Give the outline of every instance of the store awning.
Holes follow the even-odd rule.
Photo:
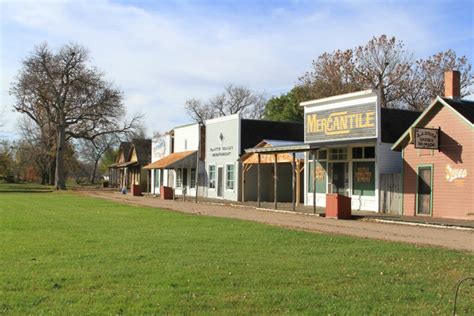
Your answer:
[[[192,167],[196,165],[197,151],[186,151],[184,152],[179,152],[173,153],[159,160],[145,166],[144,169],[171,169],[187,167]]]
[[[293,151],[288,149],[291,148],[296,149],[296,147],[301,148],[302,145],[306,145],[302,142],[291,141],[273,140],[265,139],[258,144],[254,147],[246,151],[245,155],[242,155],[240,159],[243,164],[257,164],[259,161],[258,154],[262,154],[260,161],[260,163],[274,163],[274,155],[277,155],[277,163],[291,163],[293,160],[293,152],[295,155],[295,159],[299,161],[304,160],[304,152],[300,151]],[[264,150],[263,155],[261,151],[252,152],[249,150],[255,150],[260,149]],[[267,152],[270,148],[273,152]],[[284,148],[285,150],[284,152],[280,151]]]

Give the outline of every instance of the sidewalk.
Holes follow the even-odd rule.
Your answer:
[[[152,197],[134,197],[129,194],[123,195],[116,192],[95,190],[91,191],[77,191],[78,194],[105,199],[121,203],[165,209],[198,215],[220,217],[254,221],[277,226],[308,231],[353,236],[357,237],[434,246],[474,252],[474,230],[441,229],[436,227],[424,227],[375,222],[371,220],[341,220],[329,219],[308,213],[299,212],[290,212],[286,210],[276,211],[272,210],[258,209],[244,205],[225,205],[208,202],[194,203],[194,200],[185,202],[181,200],[162,200]]]

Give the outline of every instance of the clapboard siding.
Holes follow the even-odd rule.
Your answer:
[[[380,143],[377,147],[377,160],[379,167],[380,173],[400,173],[402,169],[402,160],[401,153],[396,151],[392,151],[390,147],[394,144]]]
[[[421,150],[415,149],[411,143],[404,150],[403,155],[404,159],[403,168],[404,179],[403,184],[404,195],[403,200],[403,211],[404,215],[412,216],[416,215],[417,169],[419,165],[433,165],[433,205],[432,216],[466,219],[474,219],[474,128],[456,113],[448,108],[438,105],[436,109],[437,113],[427,123],[425,127],[437,128],[441,127],[440,143],[441,151]],[[464,179],[460,179],[449,182],[446,177],[446,168],[447,164],[456,169],[465,169],[468,173]]]

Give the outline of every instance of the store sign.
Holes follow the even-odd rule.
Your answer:
[[[322,141],[342,139],[353,139],[371,137],[376,137],[376,106],[374,102],[369,104],[352,106],[330,110],[326,110],[318,111],[306,114],[305,125],[306,132],[305,137],[306,141]]]
[[[356,182],[363,183],[370,183],[372,180],[372,173],[370,169],[371,168],[365,167],[358,167],[360,168],[356,168],[355,173]]]
[[[452,167],[448,164],[445,169],[446,176],[446,180],[449,182],[452,182],[456,180],[461,180],[465,179],[468,175],[467,169],[458,168],[454,168]]]
[[[323,181],[325,178],[325,169],[320,165],[319,164],[316,168],[315,173],[317,182],[318,181]]]
[[[415,128],[414,131],[414,140],[415,148],[420,149],[439,149],[439,129],[421,128]]]

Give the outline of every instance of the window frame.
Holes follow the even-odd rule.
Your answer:
[[[211,190],[215,191],[216,189],[216,185],[217,169],[216,164],[209,164],[208,167],[208,189]],[[213,168],[213,172],[211,173],[211,166]],[[212,180],[211,178],[211,174],[213,175],[214,176]],[[210,185],[213,184],[213,186]]]
[[[234,192],[235,188],[235,164],[230,163],[226,163],[225,166],[225,190],[227,191]],[[232,166],[232,179],[229,180],[228,175],[228,167],[229,167]],[[232,188],[229,188],[228,183],[230,180],[232,183]]]

